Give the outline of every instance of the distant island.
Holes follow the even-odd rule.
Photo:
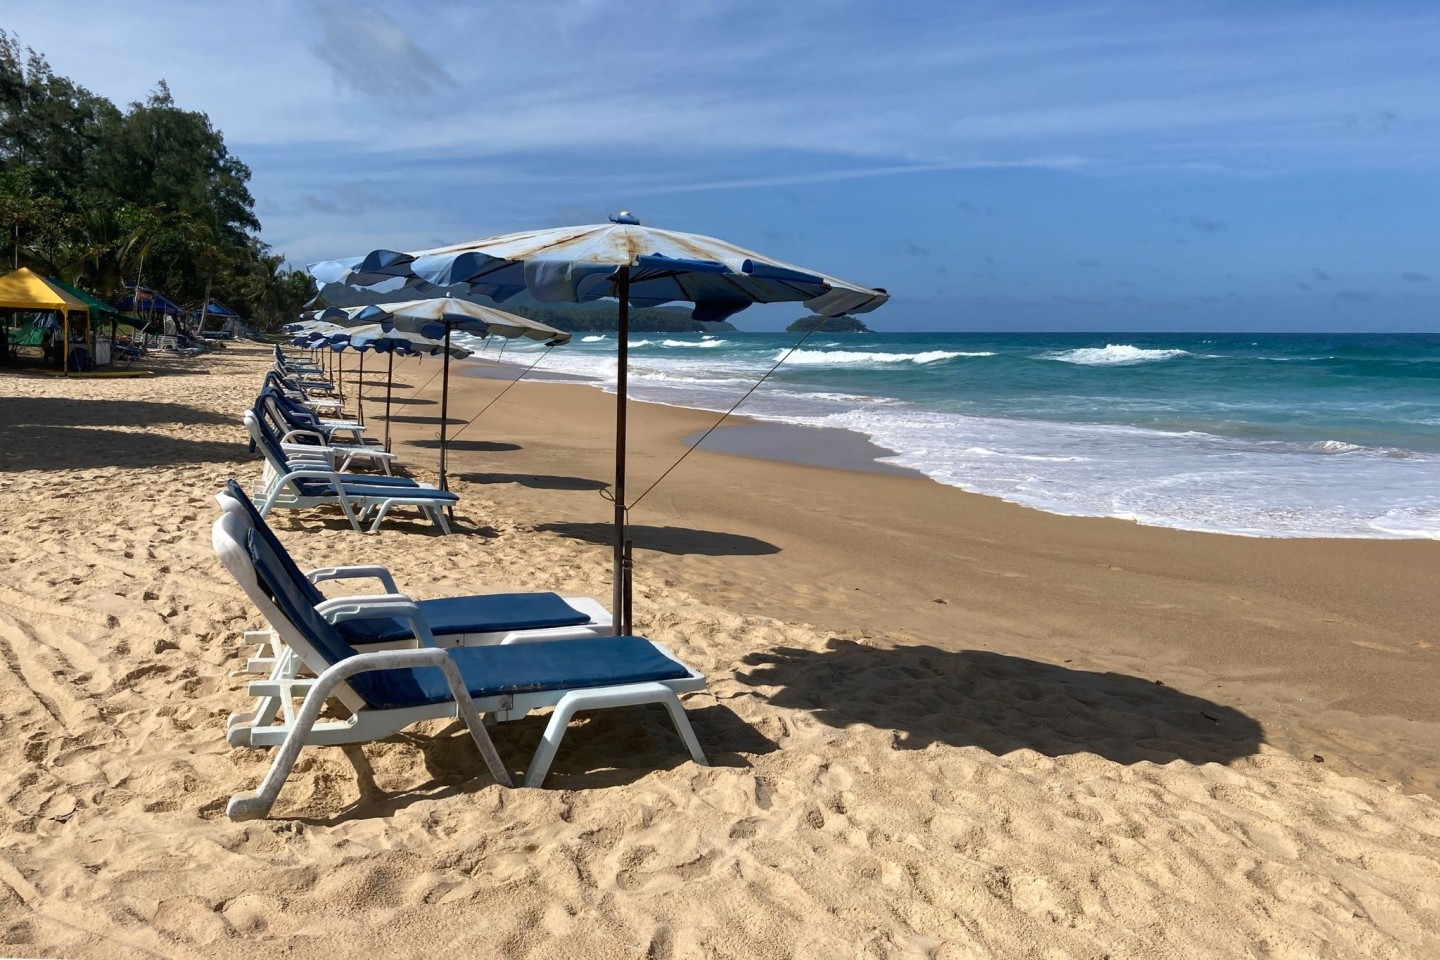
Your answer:
[[[813,316],[803,317],[795,321],[786,328],[786,332],[795,333],[804,333],[812,330],[825,333],[868,333],[872,332],[862,321],[855,317],[847,316],[820,318]]]

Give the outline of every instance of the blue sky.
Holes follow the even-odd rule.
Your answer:
[[[384,248],[413,249],[522,229],[594,221],[625,207],[651,225],[712,235],[844,278],[890,289],[893,301],[868,319],[880,329],[1185,330],[1440,330],[1440,3],[869,2],[717,0],[707,3],[581,0],[437,0],[377,5],[329,0],[43,2],[6,11],[4,25],[66,75],[120,104],[142,98],[163,76],[183,107],[205,111],[249,166],[265,239],[297,264]],[[742,313],[741,327],[770,328],[798,314],[791,306]]]

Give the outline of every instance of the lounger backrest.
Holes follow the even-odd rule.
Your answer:
[[[320,426],[319,418],[312,413],[289,400],[276,388],[272,386],[262,390],[258,402],[263,404],[277,422],[282,419],[292,428],[318,430]]]
[[[223,494],[238,506],[240,514],[248,523],[248,527],[264,540],[276,557],[281,569],[296,586],[298,591],[311,606],[320,604],[327,598],[309,579],[299,567],[259,513],[253,502],[235,480],[231,479],[227,483]]]
[[[291,469],[278,440],[254,410],[248,410],[243,416],[244,422],[252,438],[256,443],[261,453],[276,471],[282,474],[290,473]]]
[[[256,529],[249,532],[247,547],[258,585],[288,622],[307,642],[312,651],[326,662],[320,663],[307,662],[308,666],[317,673],[358,653],[322,615],[310,604],[283,570],[283,564]],[[357,674],[348,681],[351,689],[370,705],[385,708],[434,700],[425,694],[414,669],[396,669]]]
[[[279,411],[281,416],[295,428],[317,429],[321,426],[319,417],[288,397],[276,386],[268,384],[261,392],[261,399]]]

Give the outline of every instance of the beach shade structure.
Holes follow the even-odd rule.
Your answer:
[[[364,288],[401,283],[416,288],[462,286],[469,292],[502,302],[524,291],[542,302],[587,302],[609,297],[618,300],[616,452],[614,495],[614,618],[620,634],[630,630],[629,560],[625,532],[625,463],[629,306],[654,306],[678,301],[694,303],[693,318],[700,321],[722,321],[756,303],[801,302],[816,315],[829,317],[874,311],[889,299],[885,290],[854,284],[755,253],[714,238],[647,227],[623,210],[608,223],[521,232],[416,252],[376,250],[362,257],[311,264],[307,269],[320,283],[339,282]]]
[[[24,267],[0,277],[0,308],[59,313],[62,318],[63,335],[62,371],[68,375],[70,366],[70,318],[73,313],[89,318],[90,309],[84,298]]]
[[[525,338],[556,346],[570,341],[570,334],[548,325],[467,300],[447,296],[346,308],[327,308],[316,315],[337,322],[338,311],[347,315],[349,324],[377,324],[389,335],[413,334],[441,344],[443,360],[440,424],[439,489],[447,490],[447,451],[449,362],[454,353],[452,334],[460,332],[482,337]]]

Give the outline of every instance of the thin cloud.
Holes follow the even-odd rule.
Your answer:
[[[1404,271],[1398,277],[1403,281],[1409,283],[1426,283],[1431,281],[1431,276],[1426,274],[1412,271]]]
[[[402,25],[377,9],[364,4],[317,0],[310,5],[321,25],[322,37],[309,49],[328,64],[342,84],[365,96],[387,98],[431,95],[442,88],[457,86],[454,78],[409,36]]]
[[[1330,272],[1321,268],[1315,267],[1311,269],[1311,274],[1315,280],[1327,282],[1333,279]]]

